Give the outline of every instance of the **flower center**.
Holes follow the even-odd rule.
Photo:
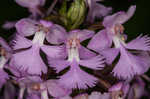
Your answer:
[[[125,42],[125,38],[123,34],[124,28],[121,24],[118,24],[114,26],[114,30],[115,34],[113,36],[113,40],[115,47],[115,48],[119,48],[120,46],[120,44],[126,45]]]
[[[68,61],[71,61],[72,62],[74,58],[77,62],[78,61],[80,60],[79,55],[79,50],[78,50],[80,46],[80,40],[76,37],[78,36],[76,36],[71,38],[67,41],[67,45],[68,57]]]
[[[41,20],[39,25],[38,23],[38,31],[36,32],[32,42],[34,43],[38,43],[41,47],[43,45],[45,37],[46,37],[46,35],[50,30],[50,28],[53,24],[51,22],[47,22],[47,21],[42,20]]]

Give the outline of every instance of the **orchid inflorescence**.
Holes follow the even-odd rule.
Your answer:
[[[99,3],[100,0],[75,0],[71,1],[63,0],[55,0],[51,1],[51,6],[45,11],[43,11],[46,0],[14,0],[17,4],[23,7],[28,8],[31,13],[30,16],[14,22],[6,22],[3,26],[6,30],[15,27],[16,31],[13,36],[13,39],[8,43],[0,36],[0,85],[1,91],[4,91],[4,95],[1,96],[2,99],[16,98],[19,99],[88,99],[138,99],[144,95],[148,95],[145,89],[146,84],[143,79],[148,80],[149,78],[144,74],[149,70],[150,64],[150,57],[149,53],[150,49],[150,37],[147,35],[141,35],[130,41],[124,31],[125,29],[123,25],[126,22],[134,15],[136,9],[135,5],[130,6],[127,11],[120,11],[112,14],[112,7],[107,7]],[[102,21],[97,24],[98,28],[93,28],[96,19],[101,19]],[[54,8],[61,4],[59,10]],[[69,10],[68,9],[67,4],[71,4]]]

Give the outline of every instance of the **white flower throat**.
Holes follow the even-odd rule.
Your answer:
[[[80,42],[78,38],[76,37],[74,37],[72,38],[67,41],[67,46],[68,50],[67,48],[68,54],[68,61],[72,61],[71,62],[75,59],[77,61],[81,60],[80,59],[79,56],[79,52]]]
[[[32,41],[34,45],[36,43],[38,43],[41,47],[44,43],[44,40],[46,36],[46,35],[43,31],[39,31],[37,32],[36,32],[34,37]]]
[[[38,43],[40,47],[41,46],[45,43],[44,42],[45,38],[47,33],[50,31],[50,27],[47,27],[41,24],[39,24],[38,27],[39,30],[35,33],[33,40],[32,39],[33,44]]]

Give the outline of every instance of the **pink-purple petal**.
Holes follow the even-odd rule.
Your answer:
[[[114,75],[118,77],[119,78],[126,79],[130,79],[134,77],[136,75],[140,75],[144,73],[148,70],[149,66],[149,62],[148,59],[149,61],[149,56],[147,54],[143,53],[140,55],[136,55],[136,56],[130,53],[123,47],[121,47],[120,50],[121,55],[120,58],[119,62],[118,62],[113,70]],[[147,55],[147,57],[143,57],[146,55]]]
[[[69,71],[67,73],[60,77],[59,82],[61,85],[67,88],[72,89],[72,88],[75,89],[73,88],[84,89],[88,89],[86,88],[95,86],[96,82],[97,82],[97,78],[96,78],[93,76],[85,72],[80,69],[79,64],[74,61],[71,65],[71,67]]]
[[[83,60],[80,60],[79,64],[81,65],[89,68],[98,70],[103,68],[104,66],[104,61],[105,63],[104,59],[105,58],[99,55],[92,58]]]
[[[50,29],[50,30],[47,34],[46,39],[49,43],[54,44],[60,44],[64,42],[66,38],[67,34],[66,30],[62,27],[60,25],[54,24]]]
[[[73,36],[77,36],[78,39],[79,37],[80,42],[85,41],[83,40],[89,39],[94,36],[95,31],[94,33],[94,31],[83,29],[85,30],[74,30],[70,31],[68,36],[72,37]]]
[[[90,49],[94,50],[94,51],[98,52],[102,50],[111,46],[112,42],[108,37],[107,34],[106,30],[102,30],[100,31],[92,38],[87,47]]]
[[[103,25],[106,27],[110,27],[116,24],[122,24],[129,20],[133,15],[135,13],[136,7],[137,6],[131,6],[128,10],[127,12],[121,11],[109,16],[107,16],[104,18]]]
[[[32,46],[32,42],[26,38],[18,34],[16,34],[16,36],[12,42],[12,48],[15,50],[23,48],[27,48],[31,46]]]
[[[80,60],[81,59],[88,59],[92,57],[96,56],[96,54],[83,46],[80,46],[79,51]]]
[[[89,13],[88,11],[87,21],[93,23],[96,17],[97,18],[101,18],[111,13],[112,12],[112,8],[111,7],[107,7],[99,3],[98,3],[94,0],[89,0],[87,1],[91,1],[91,3],[89,7]]]
[[[39,46],[35,45],[33,45],[30,49],[14,54],[11,61],[14,62],[15,66],[19,68],[21,70],[25,71],[25,70],[30,74],[34,74],[41,75],[42,72],[45,73],[47,72],[47,70],[46,66],[43,61],[41,57],[40,56],[39,52],[40,50]]]
[[[63,46],[53,46],[43,45],[41,48],[44,53],[49,57],[54,58],[60,58],[65,56],[63,52],[64,50]]]
[[[71,64],[66,60],[60,59],[55,59],[49,58],[48,62],[50,66],[50,67],[54,67],[55,68],[57,72],[59,72],[64,69]]]
[[[30,36],[34,34],[38,29],[39,28],[35,25],[38,24],[37,22],[28,18],[24,18],[24,19],[19,20],[16,24],[15,26],[17,30],[18,33],[23,36]]]
[[[110,92],[117,91],[121,90],[123,85],[123,82],[120,82],[114,85],[110,88],[109,89]]]
[[[128,43],[127,42],[126,48],[131,49],[139,50],[150,51],[150,37],[146,36],[148,35],[143,36],[141,35],[139,36],[135,39],[131,41]]]
[[[47,82],[47,86],[49,94],[54,97],[57,98],[58,98],[69,95],[71,92],[71,90],[69,90],[60,85],[57,80],[48,80]]]
[[[108,64],[112,64],[112,63],[115,59],[119,53],[119,50],[114,48],[108,48],[106,49],[105,49],[101,51],[98,52],[102,55],[103,55],[106,60],[107,65]]]

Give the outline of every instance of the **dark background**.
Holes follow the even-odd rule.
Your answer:
[[[106,1],[102,3],[105,5],[114,7],[113,8],[113,12],[115,12],[121,10],[126,10],[128,9],[130,5],[132,5],[136,4],[137,8],[135,14],[129,21],[124,24],[125,28],[125,31],[129,38],[131,39],[137,36],[142,33],[147,34],[149,34],[150,32],[150,0],[104,0]],[[27,17],[29,14],[27,9],[20,6],[15,3],[14,0],[1,0],[0,5],[0,36],[4,37],[5,39],[9,37],[8,36],[12,34],[14,32],[7,31],[1,28],[1,25],[6,21],[11,21],[20,19],[24,17]]]

